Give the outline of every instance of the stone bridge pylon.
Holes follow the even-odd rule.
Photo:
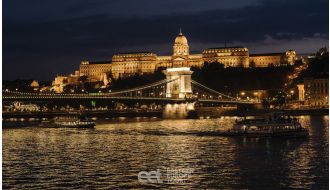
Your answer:
[[[189,67],[179,67],[175,68],[167,68],[164,72],[166,76],[166,80],[170,81],[172,81],[166,84],[166,97],[169,98],[187,98],[192,96],[192,83],[191,76],[193,72],[194,71],[191,71]]]

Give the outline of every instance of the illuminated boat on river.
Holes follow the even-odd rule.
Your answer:
[[[61,128],[94,128],[95,124],[95,122],[86,119],[75,117],[56,117],[53,122],[44,123],[42,124],[44,127]]]
[[[284,136],[297,137],[308,137],[308,130],[305,128],[303,128],[297,118],[293,118],[289,116],[286,116],[282,113],[272,113],[270,114],[264,114],[263,118],[251,119],[245,119],[238,121],[234,124],[233,128],[224,133],[225,135],[232,136],[238,136],[261,137],[276,137],[276,136],[280,137]]]

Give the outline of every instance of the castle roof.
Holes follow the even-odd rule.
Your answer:
[[[282,55],[285,53],[281,52],[277,52],[279,53],[262,53],[254,54],[250,54],[250,57],[259,56],[271,56]]]
[[[226,46],[224,47],[219,47],[207,48],[207,50],[221,49],[228,49],[241,48],[245,48],[242,46],[227,46],[229,47]]]
[[[180,29],[180,33],[179,34],[175,39],[175,44],[184,45],[188,45],[188,43],[187,39],[183,34],[181,31],[181,27]]]
[[[135,54],[154,54],[152,52],[148,51],[135,51],[131,52],[119,52],[114,55],[120,55]]]
[[[111,61],[89,61],[89,64],[110,64],[113,62]]]

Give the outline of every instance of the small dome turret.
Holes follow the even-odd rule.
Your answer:
[[[184,34],[180,31],[179,35],[175,38],[175,44],[182,45],[188,45],[188,43],[187,38],[183,35]]]

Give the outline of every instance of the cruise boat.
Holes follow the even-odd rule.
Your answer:
[[[62,128],[94,128],[95,124],[95,122],[89,120],[76,117],[56,117],[53,122],[45,123],[41,124],[45,127]]]
[[[244,119],[236,122],[232,129],[228,130],[227,135],[234,136],[243,136],[264,137],[284,136],[301,137],[308,137],[308,130],[302,127],[300,123],[297,118],[294,118],[290,116],[285,116],[284,113],[271,113],[269,114],[264,114],[263,118],[253,119]]]

